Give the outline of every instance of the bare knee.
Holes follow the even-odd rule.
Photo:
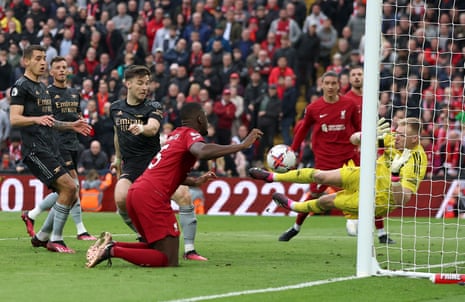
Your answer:
[[[115,187],[114,197],[115,199],[115,203],[118,209],[125,212],[126,210],[126,199],[128,190],[131,184],[131,182],[127,179],[120,179],[117,183]]]
[[[190,205],[192,204],[192,200],[190,192],[188,187],[186,186],[179,186],[178,188],[172,197],[173,200],[180,206],[185,206]]]
[[[334,208],[334,198],[335,194],[327,194],[329,195],[324,195],[319,198],[318,201],[319,205],[322,209],[327,210]]]
[[[76,183],[73,178],[72,179],[70,175],[66,174],[57,179],[56,188],[59,195],[59,197],[58,202],[69,206],[73,205],[77,198],[78,191]]]

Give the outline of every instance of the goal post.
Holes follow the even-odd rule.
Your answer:
[[[373,261],[373,227],[374,215],[375,185],[376,173],[375,175],[376,155],[376,130],[378,106],[378,102],[372,100],[378,100],[378,91],[380,54],[381,12],[382,0],[371,0],[367,2],[365,34],[365,40],[370,42],[366,43],[364,67],[364,80],[362,108],[362,128],[363,138],[361,142],[361,162],[359,200],[359,218],[357,248],[357,276],[361,277],[373,275],[376,271],[375,261]]]
[[[460,133],[461,142],[465,145],[465,118],[456,119],[458,112],[465,110],[464,90],[465,34],[465,6],[459,0],[444,2],[439,0],[436,7],[415,7],[420,1],[408,1],[400,0],[390,1],[393,5],[392,21],[383,16],[383,0],[368,0],[366,8],[366,19],[364,51],[364,75],[362,129],[359,210],[356,275],[360,277],[373,276],[396,276],[428,279],[435,283],[465,283],[465,219],[457,215],[451,218],[442,215],[454,186],[464,183],[453,173],[460,170],[461,163],[465,158],[459,149],[451,148],[448,142],[449,136],[455,132]],[[374,241],[374,228],[376,165],[376,128],[378,116],[383,112],[378,106],[390,107],[391,113],[387,118],[393,120],[401,118],[402,114],[393,115],[394,110],[403,111],[408,116],[418,116],[423,120],[422,138],[432,142],[428,167],[434,178],[425,178],[431,192],[441,184],[446,184],[440,195],[443,204],[437,202],[433,193],[419,193],[414,195],[408,204],[385,216],[385,230],[397,242],[393,244],[379,244]],[[438,167],[433,159],[442,157],[447,159],[456,159],[455,163],[446,165],[443,174],[435,174]],[[391,71],[380,76],[382,64],[386,63],[385,52],[391,53],[390,61]],[[391,23],[394,28],[388,35],[382,32],[382,22]],[[389,104],[383,103],[381,95],[385,93],[389,96]],[[390,86],[381,89],[383,81],[391,82]],[[463,36],[457,35],[455,30],[462,30]],[[439,148],[446,143],[444,150]],[[432,12],[438,17],[431,16]]]

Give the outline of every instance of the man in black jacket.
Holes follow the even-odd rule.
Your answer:
[[[296,43],[295,47],[297,52],[298,70],[299,77],[297,77],[301,82],[296,86],[299,87],[303,84],[305,87],[305,91],[315,84],[316,80],[316,75],[317,65],[320,49],[320,40],[316,34],[317,23],[311,23],[307,32],[303,32],[300,37]]]

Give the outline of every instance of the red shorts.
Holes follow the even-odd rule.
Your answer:
[[[327,185],[319,184],[315,183],[311,183],[310,186],[310,190],[313,196],[319,196],[325,192],[328,187]]]
[[[174,212],[171,207],[170,200],[166,201],[160,201],[154,198],[153,195],[147,194],[147,191],[139,189],[130,188],[127,195],[126,204],[128,214],[137,230],[140,234],[147,242],[149,244],[156,242],[169,236],[175,237],[179,237],[180,233],[178,224]]]

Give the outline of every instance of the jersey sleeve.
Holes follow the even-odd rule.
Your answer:
[[[20,105],[24,106],[25,98],[25,94],[26,96],[24,89],[21,89],[21,87],[15,86],[13,86],[10,92],[11,100],[11,105]]]
[[[422,150],[416,150],[411,152],[412,153],[408,161],[401,170],[401,182],[402,186],[409,189],[414,193],[416,193],[421,182],[425,176],[427,164],[427,160],[426,156]]]
[[[163,118],[163,107],[160,103],[155,101],[152,101],[147,104],[151,107],[151,111],[149,114],[148,118],[152,118],[156,119],[161,125]]]
[[[201,134],[198,132],[194,130],[191,130],[186,132],[184,140],[185,140],[186,145],[186,149],[189,150],[191,146],[195,143],[200,142],[205,142],[205,141]]]

